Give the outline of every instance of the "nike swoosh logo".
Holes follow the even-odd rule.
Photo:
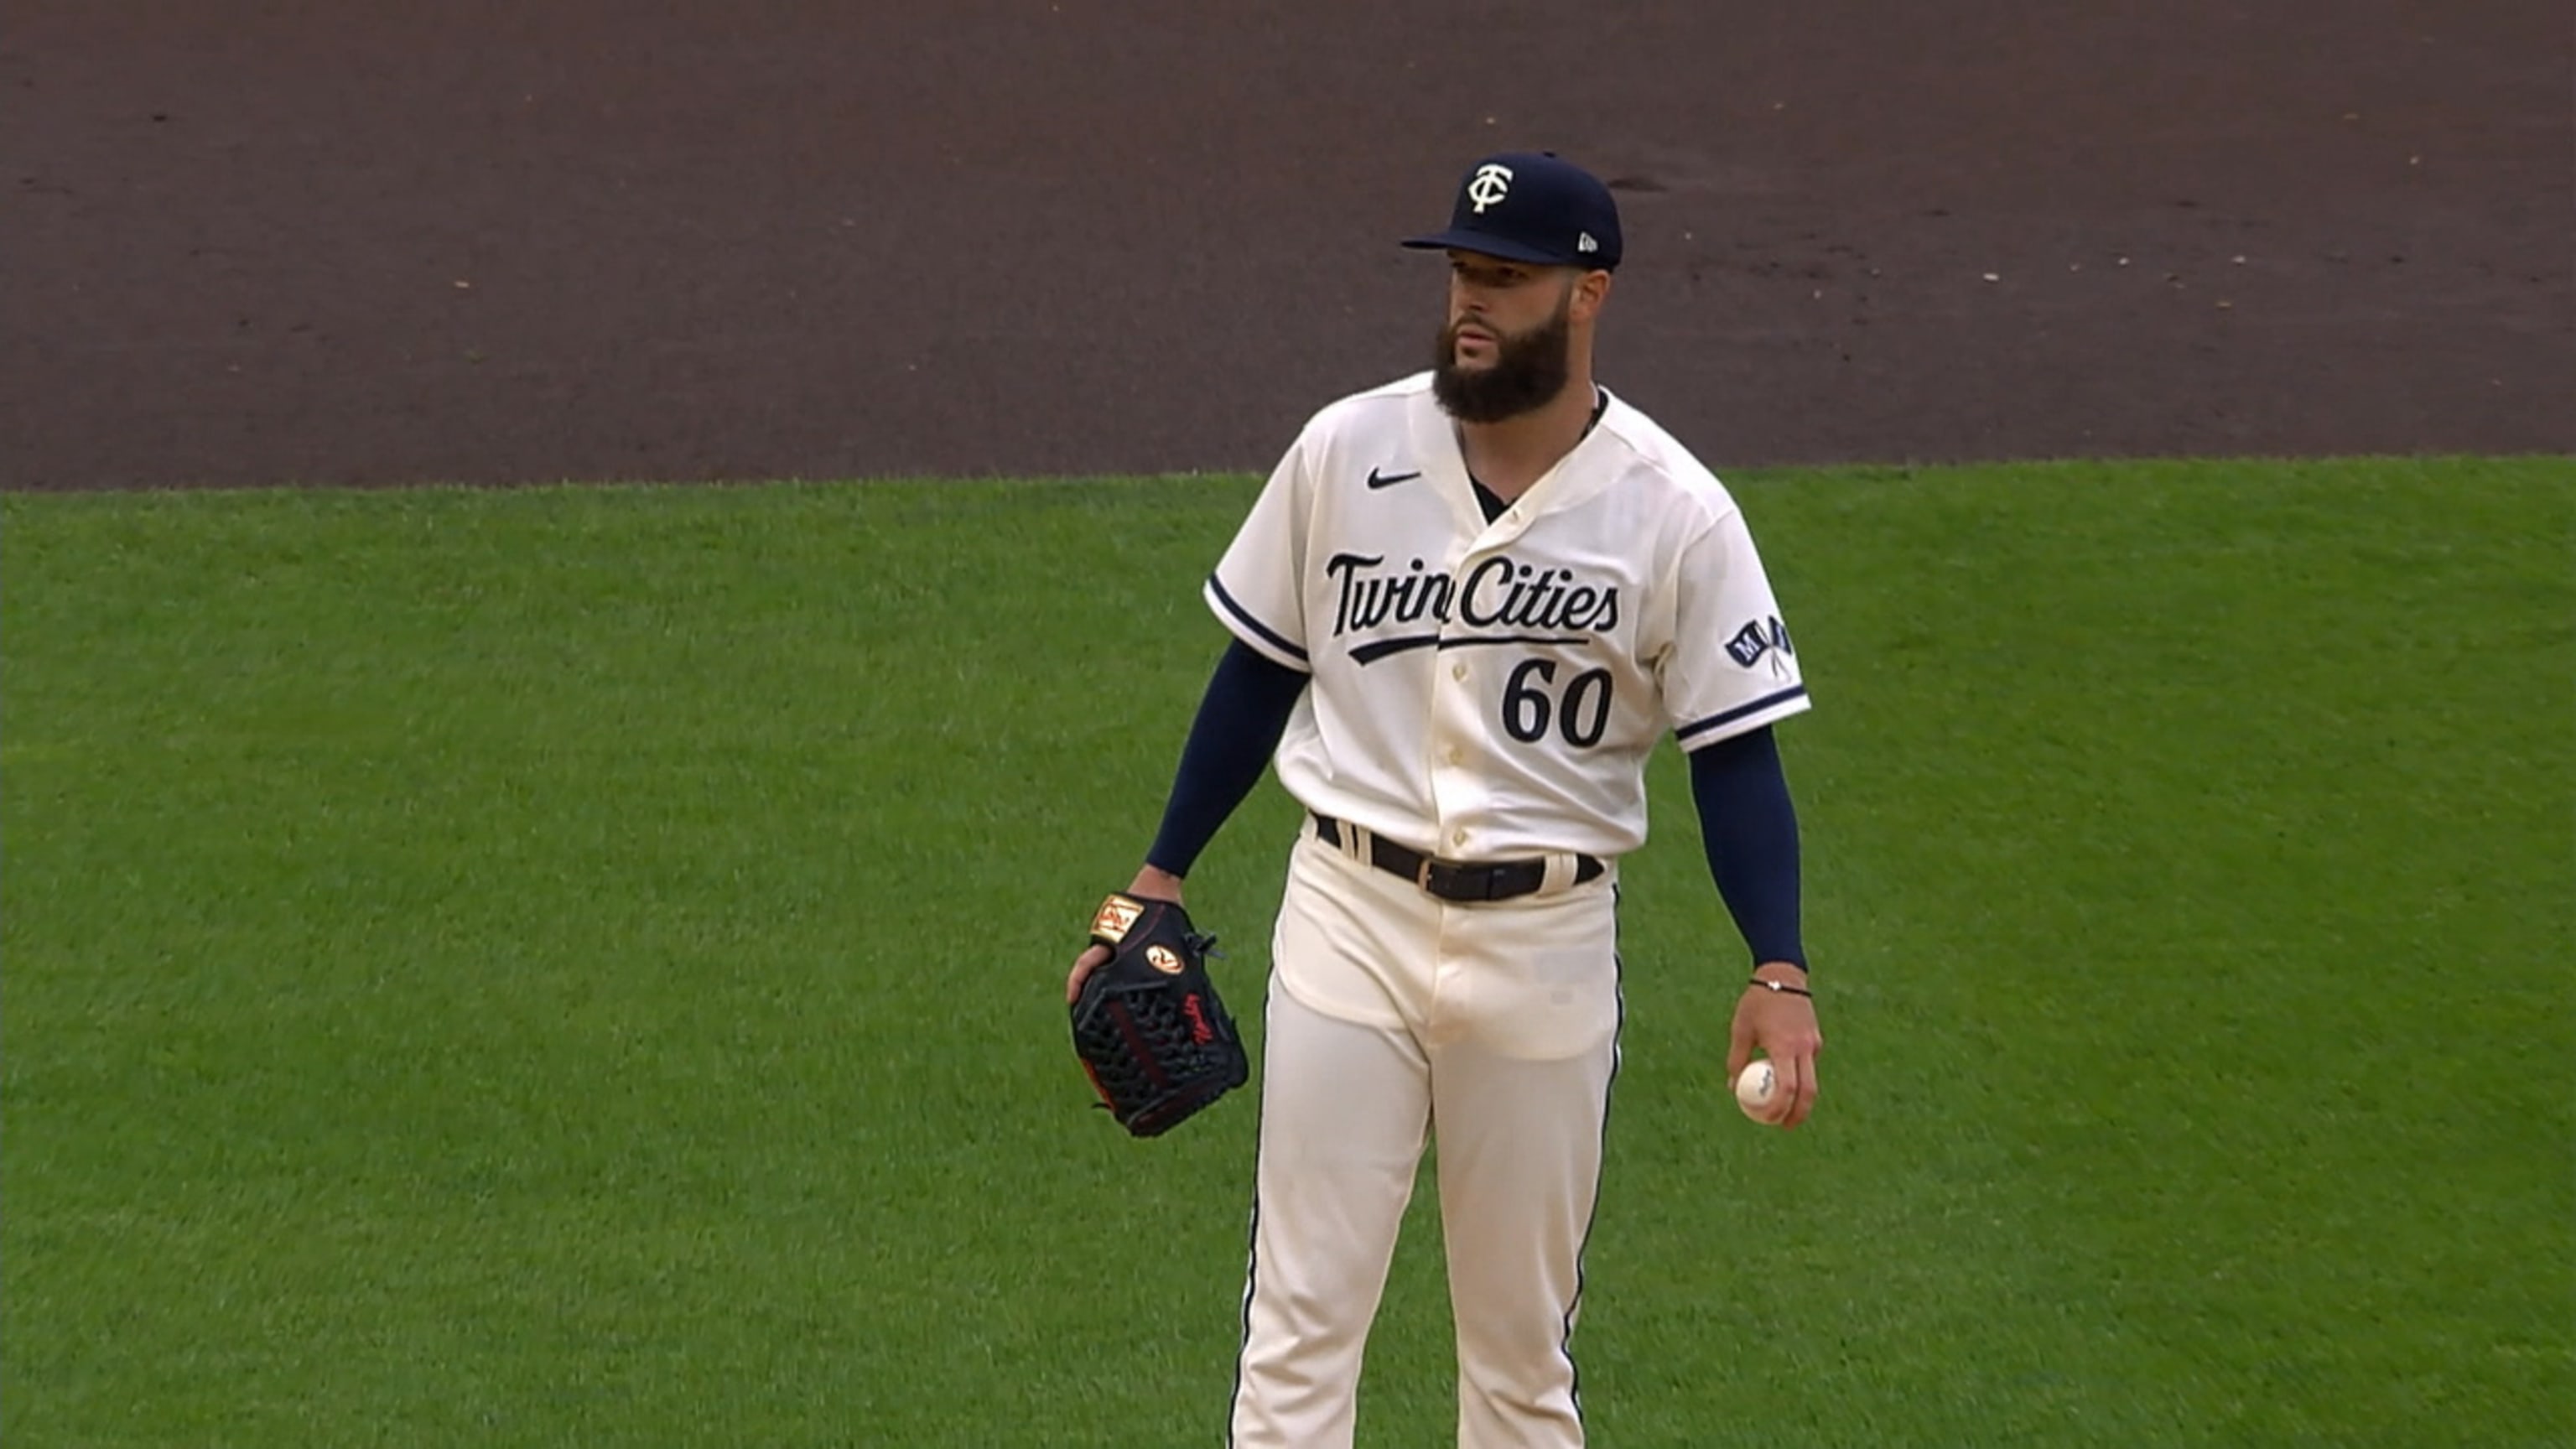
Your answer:
[[[1418,471],[1389,474],[1383,473],[1373,467],[1366,480],[1368,488],[1375,490],[1395,485],[1418,478],[1423,475]]]

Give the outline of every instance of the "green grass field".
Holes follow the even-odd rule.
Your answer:
[[[12,1446],[1157,1446],[1219,1443],[1236,1332],[1253,1124],[1249,1097],[1147,1145],[1093,1115],[1063,1033],[1061,971],[1093,903],[1134,869],[1220,633],[1194,592],[1252,494],[1247,478],[1069,483],[12,497],[0,501],[0,948],[6,951],[0,1086],[0,1425]],[[1819,704],[1783,732],[1807,836],[1810,929],[1829,1044],[1818,1120],[1787,1136],[1742,1121],[1720,1079],[1741,954],[1699,860],[1677,756],[1654,764],[1659,839],[1626,870],[1629,1027],[1578,1357],[1603,1446],[2567,1445],[2576,1424],[2576,462],[2538,459],[1868,470],[1738,477]],[[1363,1385],[1363,1444],[1445,1443],[1452,1389],[1434,1217],[1420,1196]],[[1220,979],[1253,1018],[1293,805],[1266,784],[1193,877],[1193,907],[1232,947]]]

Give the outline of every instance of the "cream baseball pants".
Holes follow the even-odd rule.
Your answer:
[[[1275,939],[1268,997],[1252,1241],[1230,1441],[1234,1449],[1347,1449],[1364,1349],[1425,1145],[1434,1145],[1457,1359],[1460,1449],[1563,1449],[1583,1442],[1570,1340],[1581,1300],[1581,1257],[1595,1202],[1620,1017],[1614,871],[1587,883],[1503,902],[1449,903],[1319,841],[1306,831],[1293,852]]]

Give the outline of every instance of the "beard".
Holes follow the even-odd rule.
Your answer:
[[[1445,324],[1440,331],[1432,383],[1436,400],[1456,420],[1471,423],[1495,423],[1535,411],[1561,395],[1569,380],[1570,340],[1570,295],[1549,321],[1525,333],[1496,337],[1494,363],[1473,372],[1459,367],[1456,352],[1458,323]]]

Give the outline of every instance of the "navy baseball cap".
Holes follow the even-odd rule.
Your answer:
[[[1510,152],[1487,157],[1471,165],[1461,179],[1449,228],[1439,233],[1407,239],[1401,245],[1414,248],[1467,250],[1527,263],[1613,270],[1622,258],[1622,241],[1616,204],[1608,188],[1586,170],[1549,152]]]

